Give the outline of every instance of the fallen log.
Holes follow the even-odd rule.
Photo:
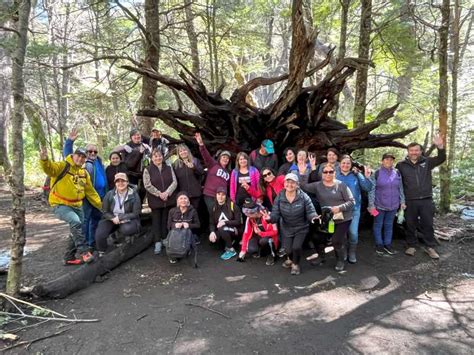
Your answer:
[[[142,232],[131,242],[125,243],[89,264],[85,264],[72,271],[53,280],[34,286],[22,291],[27,294],[40,298],[64,298],[75,292],[85,288],[94,282],[98,276],[104,275],[128,260],[134,257],[146,249],[152,244],[153,238],[147,230]]]

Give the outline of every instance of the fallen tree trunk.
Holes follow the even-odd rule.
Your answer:
[[[64,298],[75,292],[85,288],[94,282],[98,276],[101,276],[109,272],[123,263],[139,254],[146,249],[152,244],[153,238],[148,229],[133,239],[133,243],[125,243],[109,253],[89,264],[85,264],[74,270],[56,279],[35,286],[22,292],[40,298]]]

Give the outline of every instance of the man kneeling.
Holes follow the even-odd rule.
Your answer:
[[[141,209],[141,203],[140,198],[137,192],[129,186],[127,174],[123,173],[117,173],[114,178],[115,188],[107,193],[104,198],[102,207],[103,211],[103,218],[99,223],[96,233],[96,245],[100,256],[104,254],[107,248],[107,237],[112,233],[118,230],[122,235],[127,236],[137,234],[140,229],[140,221],[139,216]]]

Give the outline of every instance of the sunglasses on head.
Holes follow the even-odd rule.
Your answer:
[[[330,171],[323,171],[323,174],[332,174],[336,171],[332,170],[328,170]]]
[[[91,154],[94,154],[92,153],[96,154],[99,152],[96,150],[88,150],[87,152]]]
[[[269,172],[265,174],[263,174],[261,175],[265,178],[273,175],[273,173],[271,172]]]

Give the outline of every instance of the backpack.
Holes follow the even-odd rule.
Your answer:
[[[49,193],[61,179],[63,179],[69,171],[71,166],[70,167],[70,163],[66,161],[66,164],[64,168],[61,172],[57,177],[53,185],[51,187],[51,180],[49,176],[46,179],[42,188],[45,192],[46,193],[49,195]]]
[[[194,267],[197,268],[197,252],[196,237],[190,229],[173,229],[169,231],[166,241],[166,252],[168,257],[173,258],[182,258],[186,257],[191,254],[191,251],[194,251]]]

